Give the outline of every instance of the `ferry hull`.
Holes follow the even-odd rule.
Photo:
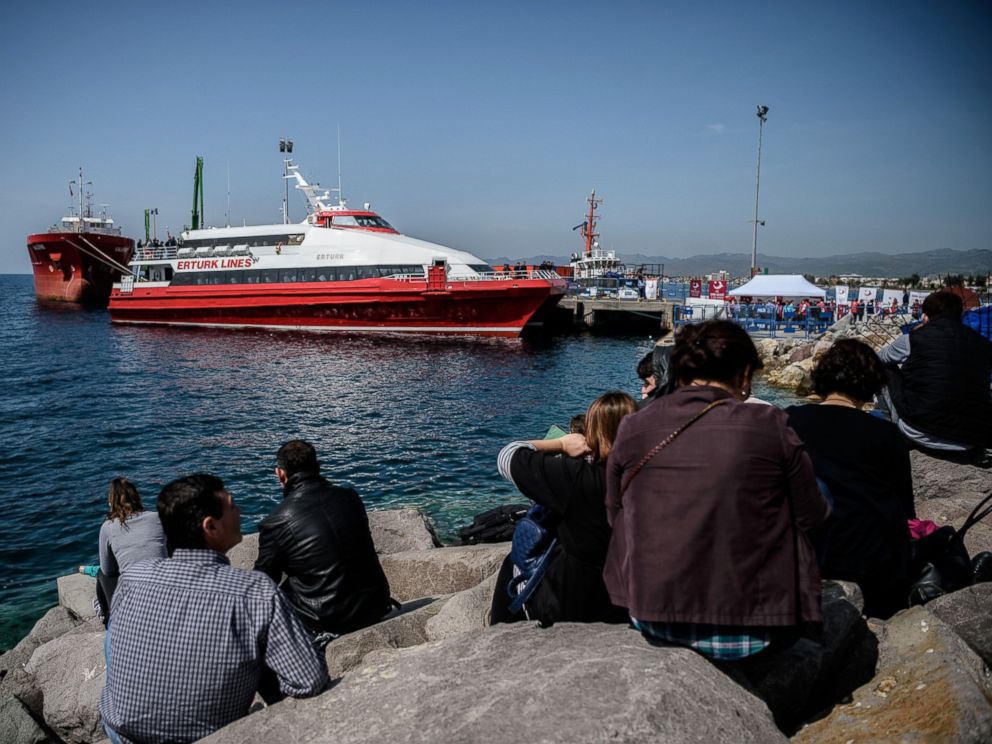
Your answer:
[[[27,240],[28,253],[32,264],[36,297],[44,301],[89,304],[107,306],[113,283],[120,279],[121,271],[112,268],[98,257],[104,255],[125,266],[132,258],[134,243],[131,239],[116,235],[93,233],[56,232],[30,235]]]
[[[449,282],[443,291],[427,291],[426,283],[385,280],[364,280],[338,283],[333,288],[325,284],[266,285],[264,290],[255,285],[249,291],[243,286],[167,287],[142,287],[139,283],[129,295],[115,288],[109,303],[112,322],[124,323],[351,332],[396,332],[517,337],[537,310],[547,303],[556,303],[564,293],[564,282],[543,280],[483,281]]]

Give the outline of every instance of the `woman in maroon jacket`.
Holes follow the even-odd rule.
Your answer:
[[[796,434],[788,427],[785,413],[773,406],[746,404],[753,372],[762,366],[753,343],[745,331],[727,320],[685,326],[677,338],[672,360],[680,388],[622,421],[607,467],[607,515],[613,530],[604,575],[612,603],[628,608],[633,623],[651,643],[686,645],[713,659],[739,659],[758,653],[776,641],[792,638],[799,623],[821,621],[819,571],[806,532],[826,519],[830,508],[818,489],[810,460]]]

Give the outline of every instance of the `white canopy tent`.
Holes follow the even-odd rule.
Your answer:
[[[800,275],[757,275],[743,285],[727,292],[728,297],[746,297],[769,298],[775,297],[802,298],[825,297],[825,290],[819,288]]]

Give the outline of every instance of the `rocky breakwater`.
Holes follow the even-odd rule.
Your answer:
[[[334,685],[319,697],[263,707],[205,740],[221,744],[255,741],[545,741],[776,742],[792,737],[801,742],[895,741],[992,741],[992,584],[971,587],[883,622],[863,617],[860,590],[853,584],[824,582],[824,627],[784,652],[740,664],[713,664],[687,649],[651,646],[627,626],[562,623],[546,630],[528,622],[490,628],[489,610],[497,570],[509,546],[438,547],[430,526],[417,510],[370,513],[378,552],[402,610],[378,624],[335,640],[325,652]],[[0,742],[95,741],[102,739],[95,703],[104,679],[101,628],[65,606],[52,609],[17,647],[0,658]],[[963,509],[991,484],[990,472],[914,457],[914,471],[926,486],[919,492],[921,513],[932,507],[949,523],[960,524]],[[257,552],[257,536],[250,535],[229,554],[234,565],[249,570]],[[83,578],[66,583],[63,599],[85,609]],[[969,536],[971,550],[992,549],[992,533],[976,531]]]
[[[839,320],[824,333],[811,339],[785,337],[756,339],[755,343],[764,365],[764,373],[768,382],[775,386],[796,391],[800,396],[813,394],[811,375],[812,370],[818,360],[835,341],[844,338],[854,338],[863,341],[877,351],[901,334],[901,327],[906,319],[900,315],[893,318],[876,316],[867,322],[852,325],[847,317]]]

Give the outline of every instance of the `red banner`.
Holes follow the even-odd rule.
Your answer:
[[[702,279],[690,279],[689,297],[694,298],[700,298],[702,291]]]
[[[710,299],[721,300],[725,299],[727,290],[727,282],[723,280],[710,280],[708,284],[708,294]]]

